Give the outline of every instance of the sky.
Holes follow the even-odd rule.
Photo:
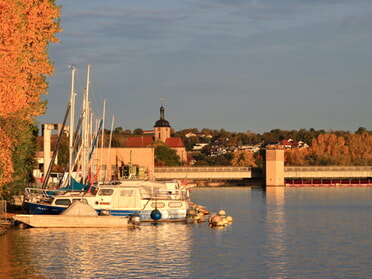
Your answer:
[[[338,130],[355,132],[360,126],[372,131],[372,0],[366,0],[123,0],[55,0],[61,7],[60,25],[63,31],[57,34],[61,43],[49,45],[49,56],[55,67],[55,73],[47,79],[49,83],[48,106],[46,114],[38,118],[39,123],[61,123],[70,97],[71,85],[71,70],[67,65],[74,65],[76,69],[75,86],[77,107],[86,86],[87,64],[91,65],[89,90],[93,108],[97,116],[102,116],[103,104],[106,99],[105,128],[109,129],[114,116],[114,127],[133,130],[137,128],[150,131],[160,117],[159,108],[163,103],[165,110],[165,117],[175,131],[190,128],[224,129],[231,132],[243,132],[264,133],[274,129],[289,130],[309,129]]]

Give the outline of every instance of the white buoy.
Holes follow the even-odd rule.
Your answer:
[[[233,218],[231,216],[227,216],[225,219],[229,222],[227,223],[233,223]]]
[[[225,210],[220,210],[218,213],[219,216],[224,216],[222,217],[226,216],[226,214]]]
[[[213,227],[217,226],[222,227],[220,226],[225,226],[230,224],[233,223],[233,218],[230,216],[226,216],[226,214],[225,210],[220,210],[216,216],[216,214],[212,214],[209,219],[209,225]]]
[[[219,224],[220,221],[221,223],[222,219],[220,216],[216,215],[215,215],[211,217],[210,220],[209,224],[212,226],[218,226]]]

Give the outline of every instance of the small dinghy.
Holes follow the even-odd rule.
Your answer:
[[[13,216],[13,219],[17,222],[19,222],[31,227],[40,228],[120,228],[138,224],[138,220],[136,220],[136,224],[133,223],[131,217],[123,216],[99,216],[94,208],[87,204],[79,201],[75,201],[64,211],[59,215],[34,215],[30,214],[18,215]]]

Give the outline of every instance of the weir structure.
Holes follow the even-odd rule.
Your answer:
[[[282,149],[267,149],[265,155],[265,163],[264,172],[265,186],[268,187],[284,187],[284,150]]]
[[[179,167],[154,167],[154,149],[148,147],[144,148],[116,148],[111,151],[111,156],[115,161],[118,158],[131,158],[133,153],[133,165],[143,166],[147,171],[147,179],[155,178],[157,180],[185,179],[192,182],[202,185],[206,183],[212,185],[227,182],[233,182],[239,185],[260,185],[268,188],[316,186],[365,186],[372,187],[372,166],[284,166],[284,149],[274,148],[269,148],[265,150],[265,160],[262,168],[221,166],[209,166],[199,167],[195,166]],[[48,167],[51,160],[51,134],[54,129],[60,134],[62,128],[62,124],[42,124],[42,132],[44,143],[44,149],[43,156],[38,158],[39,164],[44,166],[44,174],[47,173]],[[97,149],[98,153],[96,158],[100,158],[100,152],[102,152],[104,161],[109,154],[108,149]],[[115,167],[115,162],[108,165],[102,165],[102,170],[109,168]],[[94,162],[92,169],[95,170],[94,166],[99,164]],[[69,127],[64,127],[67,131]]]

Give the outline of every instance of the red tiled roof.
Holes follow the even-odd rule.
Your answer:
[[[182,139],[179,137],[175,137],[173,138],[167,138],[165,143],[170,147],[173,148],[184,147],[184,145]]]
[[[128,137],[127,141],[126,142],[126,146],[129,147],[145,147],[151,145],[153,141],[153,139],[152,137],[144,136],[139,136],[135,137]]]
[[[280,143],[282,145],[291,145],[293,144],[289,141],[285,139],[283,140],[281,140]]]
[[[126,144],[127,147],[143,147],[148,146],[152,144],[154,140],[153,137],[139,136],[135,137],[128,137]],[[175,148],[184,147],[184,145],[182,139],[179,137],[175,137],[177,138],[167,138],[165,142],[170,148]]]

